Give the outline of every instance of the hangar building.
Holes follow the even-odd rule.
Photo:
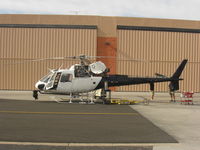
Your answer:
[[[114,57],[101,59],[107,66],[111,70],[111,74],[117,73],[122,74],[127,74],[131,76],[153,76],[156,72],[167,76],[171,76],[180,62],[185,58],[190,59],[183,74],[184,81],[181,81],[180,91],[187,90],[196,92],[200,92],[200,21],[173,20],[169,19],[136,18],[124,17],[113,17],[93,16],[71,15],[0,15],[0,90],[33,90],[35,82],[49,72],[48,68],[57,68],[63,65],[63,68],[70,67],[71,64],[77,63],[77,61],[71,60],[50,60],[45,58],[69,56],[78,56],[84,54],[91,56],[114,56]],[[118,91],[149,91],[149,85],[133,85],[115,88]],[[168,83],[159,83],[155,85],[156,91],[168,91]],[[42,59],[39,61],[33,61],[36,59]],[[152,60],[150,61],[143,61],[145,60]]]

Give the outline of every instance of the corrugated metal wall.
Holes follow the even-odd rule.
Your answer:
[[[117,61],[117,72],[122,74],[126,74],[134,76],[153,76],[157,72],[168,76],[172,75],[181,61],[185,58],[189,59],[189,62],[186,67],[181,77],[183,77],[185,81],[181,81],[180,88],[181,91],[185,90],[188,91],[192,90],[196,92],[200,92],[200,84],[199,80],[200,74],[200,33],[178,32],[155,31],[139,30],[122,30],[118,29],[117,33],[118,41],[118,50],[117,56],[122,59]],[[127,86],[118,88],[118,91],[149,91],[149,85],[135,85],[131,86]],[[155,85],[156,91],[168,91],[168,83],[159,83]],[[166,61],[164,62],[147,62],[133,61],[133,59],[146,60],[151,60]]]
[[[57,60],[51,60],[30,62],[30,60],[37,59],[57,57],[70,56],[78,56],[81,54],[96,56],[97,36],[97,29],[85,29],[81,28],[77,29],[67,28],[22,28],[10,28],[2,27],[0,30],[0,80],[0,89],[26,90],[30,90],[34,89],[35,82],[43,76],[49,72],[48,68],[59,68],[63,63],[63,68],[69,67],[72,64],[79,61],[65,60],[67,61]]]

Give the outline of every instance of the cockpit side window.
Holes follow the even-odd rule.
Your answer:
[[[48,77],[44,80],[42,81],[45,83],[47,83],[49,81],[50,77]]]
[[[47,83],[52,76],[53,76],[53,73],[51,72],[49,73],[41,79],[39,80],[46,83]]]
[[[60,82],[71,82],[72,80],[72,76],[73,78],[72,74],[62,74]]]

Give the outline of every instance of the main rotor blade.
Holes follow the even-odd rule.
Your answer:
[[[51,58],[44,58],[34,59],[30,59],[16,58],[8,58],[10,59],[4,58],[0,58],[1,61],[6,61],[9,63],[2,63],[5,65],[10,65],[19,64],[23,64],[31,62],[37,62],[51,60],[71,60],[69,59],[66,57],[53,57]],[[74,59],[70,59],[72,60]]]
[[[182,60],[159,60],[137,59],[124,57],[110,56],[93,56],[82,55],[78,56],[72,56],[58,57],[42,58],[36,59],[32,59],[16,58],[0,58],[0,60],[4,62],[8,61],[8,63],[0,63],[5,65],[22,64],[32,62],[36,62],[52,60],[62,60],[71,61],[85,59],[91,59],[95,61],[96,61],[96,57],[98,59],[115,59],[117,61],[123,61],[136,62],[153,63],[178,63]],[[200,63],[200,62],[188,62],[191,63]],[[16,62],[11,62],[14,61]]]

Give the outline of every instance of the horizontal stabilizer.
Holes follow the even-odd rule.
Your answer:
[[[167,76],[157,73],[155,73],[156,76],[162,78],[167,78]]]

